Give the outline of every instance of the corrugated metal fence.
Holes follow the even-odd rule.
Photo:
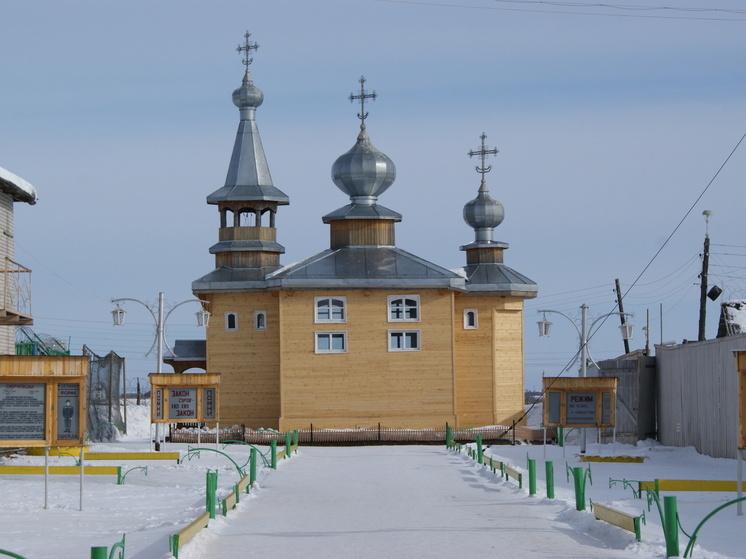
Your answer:
[[[746,334],[708,341],[692,343],[675,346],[656,346],[656,353],[659,383],[658,439],[665,446],[694,446],[697,451],[715,457],[736,458],[738,418],[738,377],[734,350],[746,350]]]

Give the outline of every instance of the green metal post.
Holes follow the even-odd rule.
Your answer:
[[[256,480],[257,476],[257,470],[258,452],[256,448],[251,448],[250,455],[250,480],[249,487],[253,486]]]
[[[585,472],[582,467],[574,467],[572,470],[575,488],[576,506],[576,510],[581,511],[586,509],[585,501]]]
[[[285,458],[290,458],[291,450],[291,434],[289,431],[285,436]]]
[[[271,468],[273,469],[277,469],[277,442],[276,440],[272,440],[270,441],[271,451]]]
[[[107,559],[108,555],[108,547],[91,547],[91,559]]]
[[[562,427],[558,427],[557,432],[557,442],[559,447],[563,447],[564,445],[564,428]]]
[[[297,447],[299,444],[299,432],[300,431],[296,430],[292,433],[294,433],[293,440],[293,444]],[[297,453],[297,449],[296,447],[296,451]]]
[[[452,427],[448,426],[446,426],[446,447],[450,449],[454,448],[453,438],[453,434]]]
[[[529,495],[536,495],[537,478],[536,467],[536,459],[528,459],[529,486]]]
[[[547,498],[551,499],[555,499],[554,481],[553,462],[547,461],[545,464],[546,478],[546,482]]]
[[[477,461],[479,464],[483,464],[483,453],[482,436],[477,434],[476,438],[477,450]]]
[[[679,557],[678,517],[677,508],[677,498],[674,496],[664,496],[664,532],[666,543],[666,557]]]
[[[214,519],[215,517],[216,498],[217,482],[217,472],[207,472],[206,477],[206,510],[209,514],[209,519]]]

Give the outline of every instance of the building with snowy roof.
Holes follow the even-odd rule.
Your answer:
[[[293,234],[278,223],[281,206],[289,204],[289,196],[273,185],[254,116],[264,97],[249,74],[250,52],[258,47],[245,36],[245,70],[242,85],[232,95],[241,116],[225,185],[208,196],[206,203],[217,206],[220,222],[218,242],[209,249],[215,256],[215,269],[192,283],[193,294],[209,303],[212,319],[206,333],[205,370],[221,374],[220,423],[289,430],[307,428],[351,428],[381,425],[390,428],[415,428],[509,424],[523,414],[523,301],[537,295],[536,283],[502,263],[507,244],[493,240],[493,230],[503,221],[504,207],[490,196],[485,179],[485,157],[498,151],[484,147],[469,153],[481,158],[481,181],[476,198],[466,204],[462,216],[475,232],[475,240],[461,247],[467,257],[463,275],[396,247],[395,228],[402,215],[379,204],[377,199],[393,185],[397,174],[393,160],[373,146],[366,127],[365,102],[376,94],[367,93],[363,77],[359,94],[349,96],[361,102],[360,128],[353,146],[332,164],[332,181],[349,199],[349,203],[321,218],[330,227],[330,247],[297,263],[283,267],[279,259],[286,249],[277,240],[279,233],[291,243]]]
[[[0,242],[0,292],[0,354],[15,355],[15,326],[33,325],[31,310],[31,270],[23,266],[15,261],[14,239],[14,203],[20,202],[32,205],[36,203],[37,197],[35,188],[25,180],[0,166],[0,228],[2,232],[2,242]]]

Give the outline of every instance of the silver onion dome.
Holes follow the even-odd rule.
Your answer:
[[[363,204],[374,204],[378,196],[388,189],[394,181],[396,176],[395,165],[391,159],[372,145],[366,131],[365,125],[363,123],[356,143],[349,151],[342,155],[334,162],[331,173],[333,181],[338,188],[348,195],[354,203]]]
[[[504,208],[501,203],[489,196],[489,191],[483,178],[480,186],[477,197],[469,202],[464,206],[463,215],[465,222],[475,230],[476,234],[476,241],[492,241],[492,230],[501,224],[504,218]]]
[[[240,109],[254,109],[260,106],[263,102],[264,95],[260,89],[254,86],[253,81],[247,69],[244,76],[241,87],[235,90],[232,95],[233,103]]]

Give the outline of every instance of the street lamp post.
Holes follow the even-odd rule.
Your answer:
[[[130,301],[138,303],[146,308],[155,322],[156,332],[154,341],[150,348],[144,355],[148,357],[155,347],[156,351],[156,373],[162,373],[163,353],[164,346],[174,353],[168,345],[165,339],[165,325],[168,318],[175,309],[185,304],[195,302],[200,304],[200,309],[196,314],[198,326],[208,327],[210,313],[201,306],[209,302],[198,299],[191,299],[183,301],[172,306],[164,316],[164,292],[159,292],[157,305],[152,306],[137,299],[131,298],[123,298],[111,299],[112,303],[116,304],[116,308],[111,311],[114,325],[119,326],[123,325],[126,313],[124,309],[121,308],[120,303]],[[158,446],[160,445],[159,424],[156,424],[156,442]]]
[[[581,323],[579,328],[575,320],[560,311],[543,309],[537,312],[544,313],[544,319],[537,322],[539,329],[539,333],[540,337],[549,337],[552,323],[546,319],[546,313],[553,313],[558,314],[568,319],[574,326],[578,334],[580,342],[579,352],[581,361],[579,372],[579,377],[584,378],[587,376],[587,364],[589,359],[595,364],[589,353],[588,345],[590,339],[595,332],[593,328],[599,321],[613,315],[618,315],[622,317],[629,316],[634,316],[630,313],[618,312],[613,312],[597,317],[588,327],[588,307],[584,303],[581,307]],[[633,330],[634,326],[626,321],[620,327],[623,339],[626,340],[632,339]],[[586,430],[582,428],[582,436],[581,453],[586,453]]]

